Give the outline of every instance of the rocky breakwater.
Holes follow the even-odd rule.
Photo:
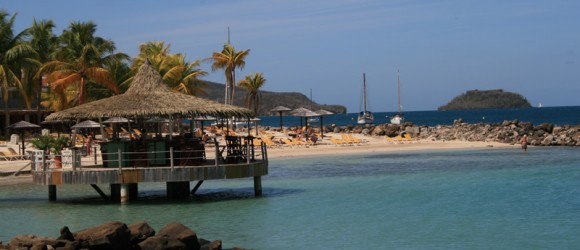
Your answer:
[[[418,139],[430,141],[455,141],[453,140],[466,141],[499,142],[501,143],[517,144],[524,134],[528,135],[528,144],[536,146],[580,146],[580,125],[568,125],[558,126],[548,123],[543,123],[538,125],[534,125],[529,122],[523,122],[516,120],[505,121],[498,124],[489,124],[485,123],[471,124],[465,123],[460,119],[454,121],[453,125],[441,125],[432,127],[424,126],[417,126],[410,122],[405,123],[401,125],[388,124],[356,126],[355,125],[341,126],[336,126],[330,125],[325,127],[325,132],[346,133],[358,133],[373,136],[397,136],[404,132],[409,134]]]
[[[0,241],[0,249],[20,250],[25,249],[60,249],[65,250],[88,249],[104,249],[123,250],[130,249],[153,250],[168,249],[177,250],[181,249],[186,250],[215,250],[222,249],[222,244],[221,240],[208,241],[204,239],[198,238],[195,232],[178,222],[171,223],[162,228],[157,232],[145,222],[142,221],[127,225],[121,222],[110,222],[97,226],[81,230],[73,233],[65,226],[60,231],[60,235],[58,238],[30,235],[17,235],[4,246]],[[231,249],[244,249],[235,247]]]

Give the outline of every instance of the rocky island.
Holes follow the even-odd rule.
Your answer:
[[[478,89],[468,91],[454,98],[447,104],[438,108],[439,111],[448,110],[456,110],[479,109],[491,109],[514,108],[530,108],[531,105],[527,99],[520,94],[511,92],[504,91],[503,89],[489,90],[476,90]]]

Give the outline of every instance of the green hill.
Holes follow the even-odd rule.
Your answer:
[[[279,92],[261,91],[262,97],[261,105],[259,111],[259,115],[278,115],[278,113],[273,114],[270,110],[277,106],[284,106],[293,109],[303,107],[316,111],[322,109],[338,114],[346,113],[347,110],[345,106],[339,105],[333,105],[319,104],[311,101],[308,97],[301,93],[293,92]],[[204,89],[207,94],[200,97],[224,103],[224,97],[225,85],[223,84],[205,81],[207,85]],[[234,105],[244,107],[244,102],[247,92],[244,88],[235,87]]]
[[[529,108],[531,105],[526,98],[519,94],[510,92],[506,92],[501,89],[495,90],[470,90],[454,98],[447,104],[438,108],[438,110],[456,110],[479,109],[486,109],[517,108]]]

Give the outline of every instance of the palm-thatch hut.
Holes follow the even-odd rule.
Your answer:
[[[125,93],[107,98],[91,102],[68,109],[54,113],[48,116],[45,120],[84,119],[99,119],[105,117],[145,118],[158,117],[174,118],[185,117],[211,116],[220,117],[236,117],[249,119],[255,116],[254,112],[248,109],[231,105],[222,104],[217,102],[173,91],[164,83],[159,73],[146,61],[139,69],[130,87]]]

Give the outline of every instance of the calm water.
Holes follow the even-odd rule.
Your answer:
[[[500,123],[506,120],[510,120],[517,119],[521,121],[531,122],[536,125],[543,123],[552,123],[558,125],[576,125],[580,124],[580,106],[571,106],[569,107],[550,107],[536,108],[514,109],[492,109],[472,110],[450,111],[412,111],[404,113],[407,120],[418,125],[434,126],[437,125],[452,125],[454,120],[461,118],[464,122],[473,123]],[[324,124],[335,124],[340,126],[350,124],[356,124],[356,114],[353,113],[349,114],[340,114],[323,117]],[[280,116],[269,116],[267,117],[261,117],[260,125],[273,126],[280,126]],[[391,112],[376,112],[374,116],[376,124],[384,124],[389,122],[386,116],[391,116],[395,114]],[[300,125],[300,118],[289,116],[283,116],[283,122],[285,126],[293,126]]]
[[[66,186],[59,189],[59,202],[48,203],[46,187],[27,184],[0,188],[0,240],[6,241],[16,234],[28,233],[58,237],[58,229],[67,224],[73,231],[112,220],[117,220],[129,223],[144,219],[157,229],[171,221],[179,221],[195,230],[199,236],[209,239],[222,239],[226,247],[239,246],[258,249],[544,249],[572,249],[580,246],[580,155],[577,148],[532,148],[525,154],[515,147],[511,149],[492,149],[446,152],[420,152],[280,160],[272,160],[269,175],[263,178],[264,198],[253,198],[252,179],[225,181],[210,181],[201,186],[199,199],[180,202],[169,202],[163,199],[165,189],[163,184],[140,185],[140,192],[144,199],[125,205],[104,203],[97,199],[97,195],[89,186]]]

